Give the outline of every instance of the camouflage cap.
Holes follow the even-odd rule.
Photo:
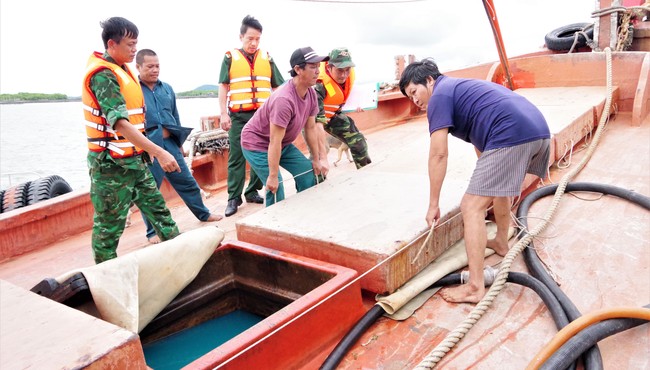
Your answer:
[[[331,51],[329,55],[330,59],[328,63],[338,68],[354,67],[356,65],[352,61],[351,56],[347,48],[336,48]]]

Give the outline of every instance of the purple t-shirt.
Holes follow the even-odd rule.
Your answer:
[[[541,139],[550,138],[550,130],[542,114],[537,107],[523,97],[500,85],[488,81],[441,76],[436,79],[433,92],[428,103],[427,112],[430,134],[442,128],[448,128],[450,134],[474,145],[481,152],[494,149],[514,146]]]
[[[270,141],[270,126],[271,122],[286,129],[282,144],[283,148],[292,143],[301,132],[310,116],[315,116],[318,112],[318,104],[316,92],[313,88],[309,88],[304,99],[298,96],[293,80],[289,80],[272,93],[270,97],[245,125],[241,134],[241,145],[245,150],[267,152]]]

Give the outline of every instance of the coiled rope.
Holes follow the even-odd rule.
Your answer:
[[[202,154],[206,151],[221,153],[226,149],[229,149],[229,144],[228,133],[220,128],[210,130],[197,132],[190,135],[187,140],[191,142],[190,152],[188,157],[187,164],[192,174],[192,163],[196,153]]]
[[[623,12],[640,12],[638,13],[645,11],[650,11],[650,1],[646,1],[645,3],[638,6],[631,6],[627,7],[623,6],[613,6],[594,11],[591,13],[591,17],[594,18],[614,13]]]
[[[629,50],[633,40],[633,25],[630,20],[635,17],[639,19],[643,19],[643,12],[650,12],[650,1],[647,1],[639,6],[632,6],[628,7],[622,6],[613,6],[595,11],[591,13],[591,18],[597,18],[615,13],[620,13],[622,14],[617,14],[619,26],[617,29],[617,40],[615,48],[615,51]],[[591,49],[595,49],[593,45]]]
[[[540,233],[546,228],[557,208],[568,183],[582,170],[592,155],[599,141],[604,128],[608,120],[612,96],[612,79],[611,50],[608,46],[604,51],[606,55],[607,91],[605,106],[593,141],[587,150],[585,156],[575,168],[564,176],[559,183],[551,205],[540,223],[522,239],[511,248],[502,261],[496,279],[484,297],[468,315],[466,319],[447,335],[444,340],[429,353],[414,369],[432,369],[465,335],[482,316],[487,310],[505,285],[513,261],[530,243]]]

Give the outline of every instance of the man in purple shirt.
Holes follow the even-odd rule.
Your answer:
[[[433,60],[426,59],[411,64],[405,69],[399,83],[401,92],[422,109],[426,109],[429,123],[430,149],[428,166],[430,187],[430,197],[426,220],[429,227],[433,227],[440,218],[439,200],[442,184],[446,173],[448,150],[447,138],[450,134],[474,145],[479,157],[467,190],[461,202],[461,209],[464,225],[464,236],[470,276],[468,284],[447,289],[440,294],[449,302],[479,302],[485,294],[483,267],[484,254],[486,245],[503,257],[508,251],[508,230],[513,197],[520,195],[522,183],[527,172],[543,178],[547,175],[550,152],[550,130],[540,111],[526,99],[502,86],[488,81],[454,78],[442,75]],[[487,240],[485,213],[492,203],[497,229],[496,239]]]
[[[330,57],[317,55],[311,47],[304,47],[294,51],[290,59],[291,69],[291,79],[274,91],[262,107],[258,109],[242,130],[241,143],[244,156],[266,187],[266,207],[284,199],[284,191],[279,167],[282,166],[294,176],[297,191],[300,192],[314,185],[316,175],[326,175],[329,167],[325,142],[318,139],[324,137],[322,125],[316,125],[315,118],[318,112],[318,104],[316,92],[311,88],[316,84],[319,73],[319,62],[328,60]],[[313,159],[308,159],[295,146],[293,142],[304,128],[305,138]]]

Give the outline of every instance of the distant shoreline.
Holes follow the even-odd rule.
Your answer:
[[[39,103],[47,103],[66,102],[70,102],[81,101],[81,98],[70,98],[66,99],[49,99],[27,100],[0,100],[0,104],[18,104]]]
[[[48,99],[26,100],[0,100],[0,105],[7,104],[18,104],[41,103],[54,103],[73,102],[77,102],[81,101],[81,97],[71,97],[73,98],[61,99]],[[205,94],[207,95],[187,96],[179,96],[177,95],[176,99],[186,99],[207,98],[219,98],[215,95],[211,95]]]

